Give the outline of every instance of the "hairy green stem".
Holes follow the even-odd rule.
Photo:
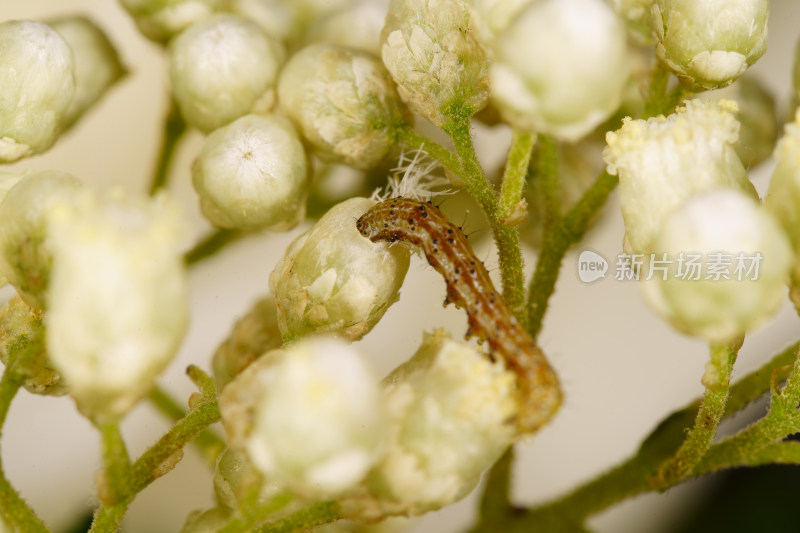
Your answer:
[[[226,447],[224,440],[216,433],[210,429],[204,429],[192,442],[206,462],[211,468],[215,467],[217,458]],[[150,393],[149,398],[154,407],[175,423],[186,415],[186,411],[171,395],[161,388],[157,386]]]
[[[471,135],[469,118],[449,123],[444,129],[452,139],[463,169],[461,176],[466,190],[481,206],[490,223],[498,253],[504,297],[512,311],[522,324],[526,325],[528,322],[524,299],[524,280],[523,265],[518,233],[516,227],[503,226],[498,204],[498,197],[491,187],[476,156]]]
[[[154,171],[149,190],[149,194],[153,195],[168,184],[170,165],[172,160],[178,143],[183,134],[186,130],[186,125],[181,116],[174,102],[171,102],[170,108],[165,117],[163,126],[162,143],[157,163]]]
[[[337,502],[333,501],[328,501],[316,504],[274,522],[265,525],[260,528],[254,530],[254,533],[286,533],[309,530],[341,519],[341,511]]]
[[[462,172],[461,163],[456,155],[439,144],[419,133],[409,127],[404,129],[399,132],[399,140],[407,149],[422,149],[431,157],[440,163],[444,168],[457,175],[461,175]]]
[[[656,487],[663,489],[670,487],[691,475],[694,468],[707,451],[725,411],[730,387],[730,378],[738,349],[728,345],[716,346],[711,347],[710,373],[714,375],[708,379],[714,386],[708,386],[701,405],[698,411],[694,425],[676,454],[661,467],[653,482]]]
[[[12,402],[20,388],[25,378],[17,369],[22,368],[39,352],[41,339],[34,339],[20,338],[15,342],[9,343],[9,363],[5,368],[0,383],[0,436]],[[0,513],[5,520],[18,531],[37,533],[46,533],[48,529],[18,492],[14,488],[6,477],[2,464],[2,456],[0,452]]]
[[[101,436],[102,444],[102,452],[104,468],[102,489],[105,493],[101,499],[108,501],[113,504],[125,499],[129,486],[131,466],[129,455],[117,421],[104,421],[96,424]]]
[[[498,219],[505,222],[515,211],[523,195],[530,161],[533,148],[536,142],[536,136],[528,133],[522,133],[514,130],[511,145],[502,180],[498,212]]]

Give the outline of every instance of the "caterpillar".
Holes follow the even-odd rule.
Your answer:
[[[447,294],[444,305],[452,303],[466,311],[469,325],[465,338],[475,337],[481,342],[487,341],[490,355],[501,357],[516,375],[521,401],[520,415],[516,425],[523,434],[535,431],[553,417],[561,403],[562,396],[558,378],[541,350],[514,316],[506,302],[495,288],[484,265],[476,256],[462,231],[445,217],[434,204],[401,197],[396,197],[377,203],[357,220],[356,225],[360,233],[372,241],[402,241],[422,250],[429,264],[443,276],[447,284]]]

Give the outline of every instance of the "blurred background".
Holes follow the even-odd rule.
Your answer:
[[[627,458],[661,419],[703,392],[700,380],[707,357],[706,344],[679,335],[647,309],[634,282],[613,281],[613,269],[605,280],[586,285],[577,278],[577,254],[590,248],[612,261],[621,250],[623,226],[615,196],[583,244],[567,257],[540,339],[565,385],[566,403],[555,421],[534,438],[519,444],[513,498],[522,506],[556,497]],[[146,191],[160,144],[161,124],[168,107],[166,62],[162,49],[141,36],[126,13],[114,0],[1,0],[0,19],[46,19],[76,13],[86,14],[104,28],[120,51],[130,74],[48,153],[5,168],[12,171],[54,169],[64,170],[98,186],[120,185],[130,190]],[[3,435],[3,462],[11,482],[56,532],[70,532],[95,506],[94,474],[99,468],[99,437],[68,398],[37,397],[23,392],[14,401]],[[800,530],[800,507],[794,503],[800,472],[793,468],[766,468],[711,477],[661,494],[636,498],[592,519],[589,526],[603,533]],[[268,276],[288,243],[308,226],[302,226],[284,234],[266,234],[242,240],[191,270],[192,324],[182,350],[159,382],[177,397],[187,399],[193,388],[183,370],[191,363],[209,369],[209,358],[234,323],[268,288]],[[444,282],[422,261],[415,257],[399,301],[360,345],[383,375],[414,353],[426,328],[445,327],[458,336],[466,330],[465,316],[453,308],[443,309]],[[137,497],[124,524],[124,532],[177,532],[190,510],[212,506],[212,474],[190,448],[177,468]],[[800,1],[772,0],[768,51],[751,70],[775,94],[780,119],[787,116],[794,48],[800,26]],[[788,303],[774,320],[747,338],[734,374],[739,377],[754,369],[800,335],[800,322]],[[202,142],[201,134],[189,131],[180,144],[170,186],[194,220],[198,238],[210,229],[200,216],[188,169]],[[145,402],[128,415],[122,429],[135,458],[169,428],[168,423]],[[411,530],[418,533],[460,531],[473,521],[477,491],[462,502],[414,521]],[[504,128],[478,127],[478,144],[488,165],[506,150],[511,134]],[[751,179],[762,194],[773,169],[769,161],[752,170]],[[764,411],[764,404],[755,405],[724,426],[729,432]],[[485,238],[477,252],[497,275],[497,263]],[[720,519],[705,523],[721,507],[731,523],[719,530]],[[526,249],[528,274],[535,264],[535,253]],[[12,294],[7,289],[0,291],[2,301]],[[795,520],[780,525],[774,519]]]

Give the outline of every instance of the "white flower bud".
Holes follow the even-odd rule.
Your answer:
[[[737,108],[734,102],[723,100],[716,103],[693,100],[668,117],[659,116],[646,121],[625,119],[621,128],[606,135],[607,145],[603,153],[609,174],[619,174],[619,197],[626,230],[626,248],[638,253],[648,253],[652,250],[651,243],[666,217],[693,195],[717,188],[734,188],[755,196],[755,191],[749,181],[746,172],[733,147],[738,137],[739,125],[732,113]]]
[[[359,483],[375,461],[382,438],[382,408],[377,380],[360,355],[353,347],[338,339],[313,338],[303,340],[283,350],[276,350],[263,355],[226,387],[220,398],[220,410],[230,446],[245,452],[253,466],[269,479],[278,480],[300,494],[330,497]]]
[[[17,366],[17,370],[26,375],[22,385],[31,393],[58,396],[68,393],[68,391],[60,375],[49,363],[43,340],[42,313],[31,308],[16,294],[0,311],[0,361],[7,366],[13,362],[13,344],[23,337],[29,344],[29,350],[34,343],[38,342],[40,347],[37,354],[28,360],[27,364],[23,367]]]
[[[354,341],[364,336],[380,319],[391,304],[395,302],[409,265],[409,250],[405,247],[371,242],[359,234],[354,221],[374,204],[373,200],[362,198],[352,198],[333,207],[310,229],[292,242],[270,276],[270,288],[277,301],[279,327],[285,336],[296,337],[316,332],[336,333]]]
[[[610,116],[620,105],[628,73],[627,48],[623,25],[610,7],[601,0],[540,0],[529,5],[494,43],[495,60],[490,69],[493,101],[507,122],[518,129],[549,134],[564,140],[575,140],[586,134]]]
[[[391,0],[382,35],[382,59],[398,86],[399,93],[412,109],[438,126],[443,126],[455,114],[474,113],[485,107],[489,96],[489,83],[486,51],[475,36],[472,10],[466,0]]]
[[[53,363],[64,377],[81,411],[92,418],[119,418],[151,389],[156,377],[173,357],[186,329],[188,317],[188,301],[185,271],[178,248],[184,239],[185,227],[176,207],[161,196],[149,202],[122,197],[122,191],[103,196],[86,191],[70,204],[54,206],[48,215],[48,240],[53,256],[47,315],[47,346]]]
[[[294,226],[303,218],[309,177],[307,158],[300,139],[289,121],[279,116],[247,115],[215,131],[209,135],[192,169],[193,185],[199,196],[203,213],[212,223],[224,228],[285,230]]]
[[[281,347],[282,339],[278,326],[277,307],[274,298],[268,297],[257,301],[250,311],[243,317],[237,321],[229,337],[219,346],[212,359],[212,366],[217,390],[222,390],[224,386],[239,374],[257,358],[268,351]]]
[[[443,507],[463,497],[477,485],[483,471],[491,466],[513,441],[517,433],[514,421],[518,408],[515,376],[499,362],[491,363],[486,356],[471,346],[451,339],[442,329],[426,335],[422,345],[413,358],[401,366],[384,380],[384,389],[390,426],[386,454],[369,475],[369,489],[381,510],[386,513],[412,515]],[[361,512],[370,513],[368,503]]]
[[[144,36],[157,42],[165,42],[185,29],[206,19],[223,6],[226,0],[119,0],[122,5],[134,19],[137,26]]]
[[[718,343],[730,342],[764,321],[778,310],[785,296],[785,286],[793,261],[789,241],[777,221],[751,197],[739,191],[722,189],[697,195],[662,221],[662,227],[653,243],[656,262],[667,258],[669,268],[665,273],[657,272],[643,286],[648,300],[659,313],[681,331]],[[699,256],[697,272],[688,266],[690,255]]]
[[[650,25],[651,15],[651,8],[654,0],[611,0],[611,4],[616,12],[624,21],[629,34],[637,43],[644,44],[650,43],[652,39],[652,33]]]
[[[653,4],[651,24],[657,44],[656,51],[660,59],[683,81],[696,84],[704,88],[714,88],[727,85],[737,78],[765,52],[767,43],[768,0],[655,0]]]
[[[56,171],[42,171],[26,175],[8,190],[0,206],[0,278],[14,286],[24,301],[33,308],[41,310],[45,307],[46,292],[50,276],[51,252],[46,240],[48,236],[46,214],[55,205],[71,202],[82,188],[82,183],[69,174]]]
[[[381,44],[380,35],[383,28],[386,15],[386,8],[380,3],[374,3],[370,0],[363,0],[357,4],[332,13],[320,20],[309,32],[309,39],[313,42],[324,42],[369,53],[377,57],[381,56]]]
[[[75,94],[62,121],[63,128],[68,128],[87,110],[98,101],[105,92],[125,75],[126,71],[115,48],[102,30],[93,21],[81,16],[75,16],[52,21],[49,25],[64,38],[73,51],[75,84]]]
[[[371,168],[383,159],[393,144],[395,130],[406,125],[404,109],[388,75],[378,60],[366,53],[326,44],[313,44],[294,54],[281,73],[278,88],[280,105],[321,157],[360,168]]]
[[[282,46],[253,22],[231,15],[216,15],[205,21],[194,25],[182,33],[170,43],[170,77],[173,95],[183,117],[188,124],[205,132],[211,131],[248,113],[268,111],[274,102],[274,87],[283,55]]]
[[[0,125],[0,163],[9,163],[25,157],[45,151],[53,145],[60,131],[62,121],[75,92],[73,56],[69,46],[59,34],[45,24],[29,21],[8,21],[0,25]]]

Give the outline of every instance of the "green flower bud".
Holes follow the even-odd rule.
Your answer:
[[[29,21],[8,21],[0,25],[0,125],[0,163],[9,163],[31,155],[43,152],[52,146],[59,134],[62,122],[75,92],[73,55],[67,42],[55,31],[45,24]]]
[[[316,332],[334,333],[352,340],[360,339],[375,325],[391,304],[395,302],[409,265],[409,253],[406,247],[371,242],[359,234],[353,222],[376,202],[364,198],[352,198],[333,207],[310,229],[292,242],[270,276],[270,288],[277,301],[279,326],[284,336],[298,337]]]
[[[234,448],[245,452],[251,464],[269,479],[276,480],[300,494],[328,497],[338,494],[360,482],[375,461],[382,437],[382,408],[377,380],[365,361],[353,347],[337,339],[314,338],[303,340],[283,350],[272,351],[258,359],[225,388],[220,397],[220,409],[229,444]]]
[[[739,138],[734,147],[739,157],[746,168],[755,166],[769,158],[774,150],[778,135],[779,127],[774,97],[758,78],[745,73],[736,83],[715,91],[704,92],[700,98],[714,100],[726,99],[736,101],[739,108],[737,118],[741,125]]]
[[[81,16],[75,16],[52,21],[49,25],[64,38],[73,51],[74,59],[75,94],[62,120],[63,127],[68,128],[102,97],[105,92],[125,75],[127,71],[120,59],[119,55],[106,35],[93,21]]]
[[[64,377],[81,411],[89,417],[97,419],[116,419],[125,414],[137,401],[148,393],[155,379],[174,356],[185,331],[188,319],[188,300],[185,270],[179,250],[186,229],[177,209],[162,196],[150,201],[122,197],[122,191],[103,196],[86,191],[71,202],[53,207],[48,214],[48,240],[53,256],[47,311],[47,344],[52,362]]]
[[[181,34],[170,43],[170,77],[173,95],[183,117],[188,124],[205,132],[211,131],[248,113],[269,111],[274,102],[274,87],[283,55],[282,46],[253,22],[231,15],[216,15],[205,21],[194,25]]]
[[[457,114],[467,111],[471,115],[486,106],[489,95],[489,83],[486,51],[475,36],[472,10],[466,0],[391,0],[384,28],[381,36],[383,61],[398,86],[399,93],[412,109],[438,126],[442,126]]]
[[[294,226],[303,218],[309,175],[306,155],[299,137],[288,120],[278,116],[246,115],[215,131],[209,135],[192,169],[193,185],[199,195],[203,214],[213,223],[224,228],[285,230]]]
[[[313,42],[324,42],[369,53],[377,57],[381,56],[381,44],[380,35],[383,28],[386,15],[386,8],[379,4],[372,3],[368,0],[362,0],[361,2],[334,12],[323,18],[309,31],[309,39]]]
[[[494,42],[494,62],[491,67],[492,97],[503,118],[516,129],[550,134],[562,140],[572,141],[582,137],[608,118],[620,106],[628,72],[627,45],[621,21],[602,0],[541,0],[530,4]]]
[[[12,361],[15,344],[23,339],[27,343],[37,343],[40,347],[36,356],[32,357],[24,368],[16,367],[26,376],[23,385],[30,393],[56,396],[65,395],[68,391],[60,375],[49,363],[43,341],[42,313],[32,309],[16,294],[0,311],[0,359],[7,367]]]
[[[26,303],[37,310],[44,309],[47,289],[50,277],[51,257],[51,248],[46,240],[48,236],[46,215],[54,205],[71,202],[82,188],[82,184],[70,174],[54,171],[43,171],[25,175],[8,191],[0,205],[0,277],[13,285]]]
[[[206,19],[223,6],[226,0],[119,0],[122,5],[134,19],[137,26],[143,35],[156,42],[165,42],[185,29]]]
[[[606,135],[607,146],[602,153],[609,173],[620,175],[619,197],[626,230],[626,248],[638,253],[649,253],[653,251],[652,242],[667,216],[696,194],[718,188],[733,188],[757,196],[734,149],[734,145],[738,137],[739,125],[732,113],[737,109],[734,102],[724,100],[716,103],[693,100],[668,117],[659,116],[646,121],[625,119],[621,128]]]
[[[389,77],[380,62],[368,54],[332,45],[320,43],[310,45],[294,55],[285,66],[280,76],[278,91],[280,105],[321,157],[364,169],[374,167],[386,156],[394,141],[395,130],[405,125],[405,111]]]
[[[395,370],[384,381],[384,393],[388,411],[389,435],[384,457],[372,470],[368,482],[374,505],[383,513],[413,515],[440,508],[456,501],[472,491],[479,481],[483,471],[490,467],[515,439],[518,432],[513,421],[517,415],[518,407],[515,376],[499,362],[491,363],[484,354],[467,344],[452,340],[444,330],[438,330],[432,334],[426,334],[422,345],[413,358]],[[348,506],[348,512],[362,513],[367,516],[376,510],[367,502]]]
[[[751,197],[739,191],[721,189],[698,195],[663,220],[662,227],[654,241],[655,261],[661,261],[666,257],[669,262],[667,272],[655,274],[643,284],[648,300],[661,315],[681,331],[718,343],[730,342],[764,321],[779,309],[785,296],[785,286],[794,260],[788,239],[775,219]],[[688,267],[690,254],[697,257],[697,271]]]
[[[657,42],[656,51],[660,60],[672,70],[683,82],[695,84],[704,88],[715,88],[727,85],[737,78],[765,52],[767,43],[768,0],[763,0],[655,0],[652,9],[651,25]]]
[[[256,359],[266,352],[281,346],[282,338],[278,327],[277,308],[274,298],[268,297],[257,301],[247,314],[236,322],[230,335],[217,349],[212,359],[212,366],[217,390],[221,390]]]

